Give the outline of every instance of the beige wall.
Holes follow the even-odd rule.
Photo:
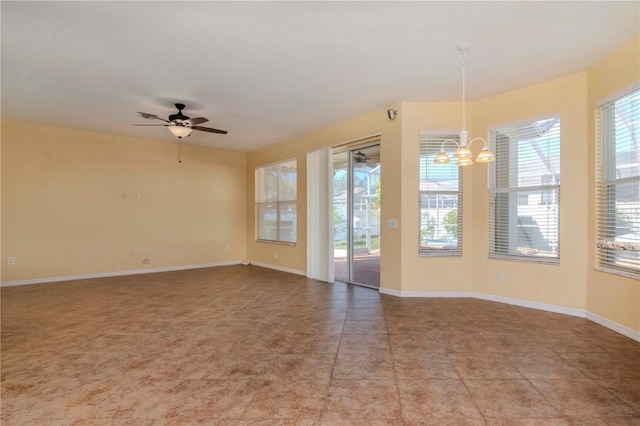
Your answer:
[[[245,258],[246,224],[246,154],[213,150],[185,145],[182,152],[183,164],[177,162],[178,145],[174,144],[4,120],[2,124],[2,261],[11,256],[16,257],[16,265],[2,268],[2,282],[44,278],[234,261]],[[151,264],[142,264],[146,248],[150,251]]]
[[[417,253],[419,229],[418,180],[419,132],[424,130],[457,132],[460,126],[460,103],[402,103],[391,107],[398,109],[398,117],[393,121],[389,121],[385,109],[340,123],[322,131],[307,135],[249,154],[247,161],[247,179],[253,181],[255,167],[296,157],[298,164],[298,243],[294,246],[266,243],[255,241],[255,207],[248,209],[247,254],[251,261],[302,271],[306,271],[306,152],[376,133],[382,133],[381,140],[382,183],[381,224],[381,287],[397,291],[471,291],[471,253],[461,259],[433,259],[420,258]],[[249,206],[254,205],[254,188],[249,184],[247,202]],[[386,228],[387,219],[398,219],[398,229]],[[464,179],[470,187],[470,174],[466,173]],[[471,230],[471,217],[464,220]],[[470,231],[465,233],[465,238],[471,239]],[[435,266],[445,264],[443,268]]]
[[[381,281],[383,286],[399,289],[401,251],[400,240],[401,222],[398,229],[388,229],[385,225],[389,218],[400,218],[401,194],[399,190],[401,178],[398,172],[401,168],[400,161],[400,133],[402,110],[400,105],[388,107],[399,109],[398,117],[393,121],[388,120],[386,108],[338,123],[323,130],[306,135],[248,154],[247,159],[247,206],[247,256],[250,261],[306,272],[306,234],[307,230],[306,215],[306,153],[315,150],[381,132],[381,161],[383,165],[381,176],[381,192],[384,198],[381,210],[381,254]],[[297,159],[298,183],[298,227],[297,232],[298,240],[295,246],[260,242],[256,242],[255,225],[255,202],[254,169],[259,166],[292,158]],[[277,251],[278,259],[273,256]]]
[[[488,245],[488,221],[487,166],[473,166],[472,208],[473,222],[473,246],[469,247],[473,252],[474,290],[482,293],[578,309],[586,309],[587,240],[587,169],[587,73],[582,73],[481,100],[474,103],[473,135],[486,135],[488,127],[553,115],[559,115],[561,128],[560,253],[560,265],[545,265],[520,262],[491,260],[487,259]],[[504,284],[496,284],[496,276],[500,272],[504,277]]]
[[[588,102],[589,111],[588,140],[589,170],[588,190],[589,198],[588,206],[589,218],[587,229],[589,237],[587,258],[588,264],[588,299],[587,308],[589,312],[600,316],[636,330],[640,332],[640,281],[597,271],[595,269],[595,152],[594,107],[597,102],[616,93],[631,84],[640,81],[640,38],[637,38],[589,71],[588,76],[589,97]]]
[[[402,292],[439,291],[472,291],[472,285],[472,232],[472,215],[466,213],[473,211],[470,201],[471,185],[471,169],[463,170],[464,211],[463,222],[463,256],[457,257],[422,258],[418,256],[420,214],[419,209],[419,136],[421,131],[440,133],[445,130],[457,135],[461,126],[461,104],[457,102],[446,103],[402,103],[402,160],[400,169],[402,197],[401,227],[402,235],[402,277],[401,288]],[[385,163],[382,168],[390,173],[399,173],[393,170]],[[466,118],[471,119],[473,115],[470,105]],[[387,202],[386,198],[382,200],[383,207]]]

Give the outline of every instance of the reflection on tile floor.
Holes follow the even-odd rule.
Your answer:
[[[1,424],[6,425],[155,425],[510,425],[514,424],[557,425],[640,425],[640,344],[588,320],[475,299],[403,299],[380,295],[377,291],[343,284],[326,284],[295,275],[253,267],[232,266],[195,270],[6,288],[2,288],[2,353]]]

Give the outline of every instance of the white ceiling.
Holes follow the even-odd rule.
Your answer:
[[[188,104],[184,112],[191,117],[204,116],[211,120],[205,126],[228,130],[228,135],[193,132],[186,142],[210,147],[249,151],[402,101],[456,101],[460,99],[460,55],[455,46],[467,43],[467,97],[469,101],[586,70],[640,34],[640,2],[480,2],[17,2],[1,1],[1,112],[5,118],[167,141],[177,140],[163,127],[132,127],[132,123],[150,123],[136,115],[136,110],[166,116],[175,112],[173,104],[178,101]]]

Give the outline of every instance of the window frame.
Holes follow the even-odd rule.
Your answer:
[[[418,187],[418,255],[423,258],[438,257],[461,257],[463,253],[463,174],[462,167],[458,167],[453,161],[446,166],[457,168],[457,190],[438,190],[420,189],[423,182],[422,172],[426,173],[432,167],[442,169],[443,165],[433,163],[429,154],[430,150],[434,150],[433,157],[438,153],[444,140],[459,142],[459,133],[451,131],[421,131],[419,137],[419,145],[418,168],[419,172]],[[455,196],[457,205],[443,216],[443,228],[444,226],[444,217],[452,211],[456,211],[456,245],[439,248],[429,248],[423,244],[423,220],[422,216],[423,208],[431,208],[432,196],[436,198],[436,203],[439,204],[438,194],[447,197]],[[445,144],[445,149],[454,150],[456,146],[450,142]],[[427,206],[423,206],[423,198],[428,199]],[[445,209],[446,198],[442,200],[442,208]],[[435,209],[440,209],[437,204]],[[422,166],[424,161],[424,171]]]
[[[298,177],[297,158],[290,158],[290,159],[262,165],[255,167],[254,172],[255,196],[255,238],[256,242],[279,244],[294,246],[297,244],[297,230],[298,226],[297,203],[297,193]],[[293,163],[293,167],[295,171],[295,182],[293,186],[295,191],[294,198],[283,199],[283,192],[281,189],[281,171],[283,167],[291,167],[289,163]],[[282,239],[282,231],[287,228],[282,226],[282,208],[287,205],[291,205],[295,206],[294,212],[295,216],[295,222],[293,226],[293,240]],[[259,185],[265,185],[266,180],[260,177],[261,172],[264,174],[267,170],[275,167],[277,168],[276,185],[276,195],[275,199],[269,200],[260,200],[262,194],[267,192],[267,188]],[[264,237],[265,233],[262,227],[265,222],[262,219],[261,209],[268,206],[273,206],[271,209],[275,211],[276,218],[275,225],[275,233],[276,237],[272,239]]]
[[[640,279],[640,264],[628,266],[620,265],[612,262],[617,258],[616,254],[620,253],[623,260],[631,252],[609,248],[606,242],[615,241],[615,235],[611,236],[611,232],[615,232],[615,226],[611,229],[609,219],[611,210],[617,218],[619,210],[615,198],[611,198],[609,194],[617,192],[618,185],[640,184],[640,172],[638,175],[611,179],[610,176],[615,176],[617,158],[611,159],[609,155],[611,151],[615,152],[617,140],[616,136],[615,109],[611,115],[605,114],[605,108],[615,108],[615,103],[628,96],[640,96],[640,82],[636,82],[596,103],[594,112],[595,136],[595,210],[596,219],[595,224],[595,234],[596,244],[594,264],[594,269],[598,271],[631,278]],[[640,153],[636,153],[636,159],[640,161]],[[640,244],[640,240],[635,243]]]
[[[561,171],[562,129],[560,114],[552,114],[489,127],[490,138],[489,145],[497,160],[489,164],[488,179],[489,198],[488,225],[489,237],[488,258],[494,260],[502,260],[553,265],[560,265],[560,249],[561,184],[560,175]],[[538,185],[511,185],[512,180],[520,176],[518,172],[507,176],[508,185],[504,187],[498,187],[497,181],[499,173],[503,170],[509,173],[508,168],[498,171],[498,167],[506,161],[499,157],[503,155],[504,149],[498,147],[497,137],[498,133],[506,135],[506,129],[520,129],[538,122],[557,119],[559,144],[557,166],[559,170],[547,173],[553,177],[558,176],[557,183],[544,183],[543,174]],[[536,253],[529,253],[526,249],[520,252],[518,245],[520,227],[526,228],[527,224],[519,223],[518,207],[529,205],[529,195],[539,195],[541,201],[539,205],[557,204],[555,232],[557,238],[555,255],[550,254],[540,255],[536,248]],[[516,221],[507,221],[506,225],[509,227],[508,235],[498,238],[497,217],[498,200],[500,196],[508,198],[509,216],[515,215]],[[508,159],[506,159],[507,165],[514,160],[515,155],[511,146],[516,146],[519,141],[529,139],[515,139],[504,144],[510,144],[507,150]],[[547,191],[551,192],[557,199],[557,203],[549,203]],[[498,243],[508,243],[507,249],[497,250]],[[522,204],[525,195],[527,195],[527,204]],[[515,245],[515,252],[512,251],[511,245]],[[515,228],[516,234],[512,233]]]

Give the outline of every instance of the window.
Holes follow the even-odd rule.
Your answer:
[[[612,246],[597,248],[597,268],[637,278],[640,277],[640,252],[616,249],[617,244],[630,243],[640,244],[640,89],[597,107],[596,113],[596,169],[597,207],[597,240],[606,243],[617,243]]]
[[[419,252],[420,256],[460,256],[462,251],[462,192],[461,169],[453,162],[445,164],[433,164],[434,158],[439,151],[444,141],[448,139],[458,141],[458,135],[423,135],[420,139],[420,149],[419,162],[420,184],[419,202],[420,216]],[[449,142],[451,148],[455,148],[454,144]]]
[[[489,257],[496,259],[509,259],[534,262],[559,263],[560,149],[560,121],[559,116],[545,119],[498,128],[491,131],[491,143],[497,160],[490,165],[490,210],[489,214],[490,240]]]
[[[257,236],[258,240],[292,243],[296,243],[297,219],[296,205],[297,189],[297,164],[295,159],[261,167],[255,169],[256,193],[257,221]]]

